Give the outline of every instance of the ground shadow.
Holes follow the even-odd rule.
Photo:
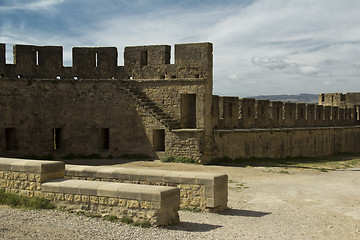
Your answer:
[[[62,159],[61,161],[65,163],[65,164],[82,165],[97,166],[112,165],[123,164],[131,162],[142,161],[154,161],[152,160],[147,160],[125,159],[115,158],[113,159]]]
[[[320,169],[315,167],[309,166],[298,166],[301,164],[317,164],[333,162],[341,162],[360,158],[360,153],[339,153],[341,154],[331,155],[333,156],[315,158],[297,157],[289,157],[280,159],[262,158],[254,158],[244,159],[240,158],[236,159],[233,159],[226,157],[215,159],[207,165],[218,165],[222,166],[243,167],[283,167],[290,168],[309,169],[313,169],[318,170]],[[330,169],[323,168],[320,170],[329,171],[334,169]]]
[[[224,227],[220,225],[214,225],[202,223],[185,222],[181,222],[175,225],[162,227],[170,230],[182,231],[193,232],[206,232],[217,229],[217,228]]]
[[[233,209],[229,209],[225,211],[217,214],[222,215],[237,216],[250,217],[262,217],[271,214],[271,212],[265,212],[255,211],[247,210]]]

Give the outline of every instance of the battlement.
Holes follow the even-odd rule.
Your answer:
[[[350,92],[348,93],[323,93],[319,94],[318,103],[319,105],[330,106],[348,107],[353,108],[357,108],[359,107],[360,97],[360,93],[354,92]]]
[[[259,100],[246,98],[228,97],[222,97],[214,96],[213,101],[214,109],[218,109],[217,111],[213,111],[213,124],[215,128],[226,129],[230,129],[243,128],[247,129],[252,128],[282,128],[305,127],[320,127],[343,126],[350,126],[355,125],[357,113],[354,108],[333,106],[326,106],[313,104],[299,103],[293,103],[277,101]]]
[[[14,64],[6,64],[5,49],[6,45],[0,42],[0,76],[4,78],[30,78],[63,79],[166,79],[189,78],[212,78],[213,59],[212,56],[212,43],[175,44],[175,64],[170,64],[170,56],[171,46],[163,45],[125,47],[124,56],[124,66],[117,66],[118,52],[115,47],[76,47],[72,48],[73,67],[63,67],[63,47],[58,46],[13,45]]]

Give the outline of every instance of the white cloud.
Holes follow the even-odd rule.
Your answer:
[[[305,65],[301,65],[293,62],[289,63],[285,62],[284,60],[280,60],[275,58],[263,57],[253,57],[251,60],[253,65],[256,66],[270,70],[273,70],[282,71],[286,74],[287,73],[291,73],[292,74],[297,73],[307,75],[327,76],[329,76],[329,74],[324,72],[319,68],[313,66]]]
[[[99,11],[94,18],[94,13],[85,3],[83,8],[78,9],[77,15],[88,16],[88,22],[76,22],[64,12],[57,17],[69,20],[66,28],[71,30],[71,35],[58,34],[53,32],[42,32],[40,28],[30,32],[27,28],[22,31],[13,26],[8,28],[0,27],[0,41],[15,43],[19,40],[28,44],[57,44],[65,46],[64,50],[68,53],[70,46],[117,46],[121,57],[124,45],[170,44],[205,41],[214,42],[214,93],[247,96],[263,94],[336,92],[360,91],[359,71],[360,61],[360,19],[358,15],[360,4],[359,0],[340,1],[336,0],[255,0],[250,4],[244,6],[237,3],[220,5],[209,7],[206,1],[184,7],[180,4],[173,8],[152,7],[151,1],[144,1],[136,5],[136,9],[129,9],[130,14],[108,14],[106,10],[115,5],[113,1],[99,1]],[[61,1],[49,0],[51,1],[32,1],[21,8],[19,1],[14,1],[13,8],[43,9],[61,3]],[[136,12],[138,7],[142,9],[141,13]],[[119,6],[130,7],[127,3]],[[347,78],[346,82],[338,81]],[[4,10],[4,5],[0,10]],[[100,9],[105,9],[102,13]]]
[[[48,9],[64,2],[66,0],[34,0],[26,1],[26,3],[23,2],[25,1],[13,0],[10,4],[2,6],[0,6],[0,11],[7,11],[20,10],[33,11],[48,10]]]

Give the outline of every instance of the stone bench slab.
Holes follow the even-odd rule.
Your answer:
[[[178,186],[181,188],[182,185],[200,185],[204,186],[204,194],[207,210],[214,211],[219,211],[227,209],[228,181],[228,176],[225,174],[213,173],[193,172],[173,171],[163,170],[143,169],[123,168],[119,167],[99,166],[67,165],[65,166],[65,174],[66,178],[92,179],[109,181],[116,180],[120,182],[137,182],[141,184],[155,184],[164,183],[173,186]]]

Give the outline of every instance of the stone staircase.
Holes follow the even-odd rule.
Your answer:
[[[131,97],[136,103],[137,107],[141,108],[145,110],[151,115],[153,116],[166,127],[169,129],[177,129],[181,128],[180,123],[177,121],[173,119],[160,108],[153,102],[148,98],[146,94],[139,90],[135,85],[135,83],[128,81],[122,81],[122,84],[123,88]]]

